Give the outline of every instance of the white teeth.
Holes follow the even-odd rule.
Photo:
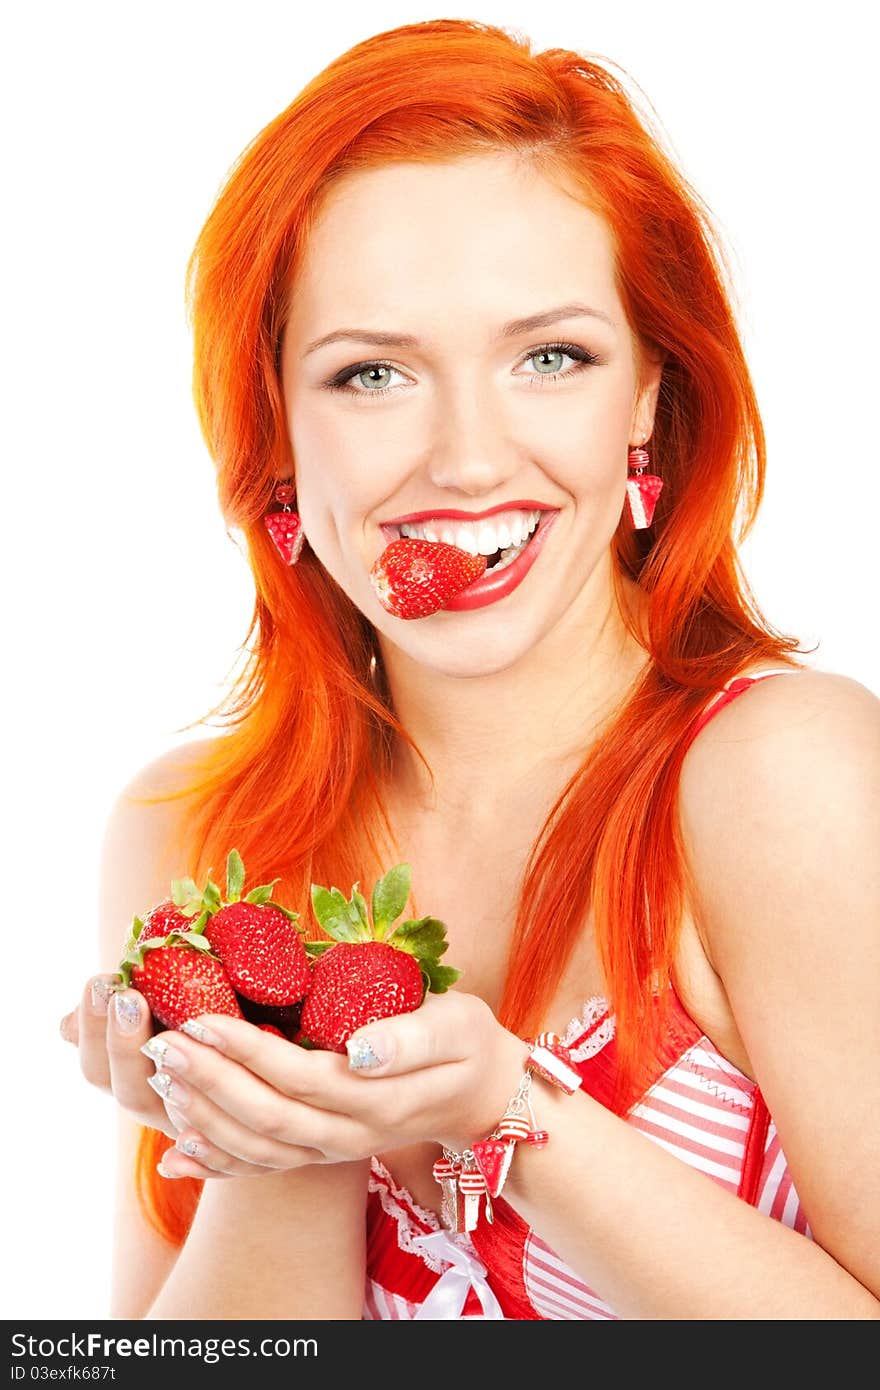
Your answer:
[[[490,555],[522,544],[536,528],[541,516],[540,510],[523,511],[518,509],[512,509],[478,521],[468,522],[460,521],[452,522],[442,519],[430,520],[425,523],[405,523],[396,528],[402,537],[422,539],[454,545],[471,554]]]
[[[479,549],[477,540],[470,525],[459,525],[456,530],[456,538],[454,544],[459,548],[471,554],[475,554],[479,553]]]

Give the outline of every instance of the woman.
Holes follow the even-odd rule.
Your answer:
[[[104,966],[64,1025],[90,1082],[111,1089],[121,1106],[121,1183],[114,1314],[124,1317],[876,1318],[880,1309],[880,1207],[865,1181],[878,1159],[877,783],[879,702],[856,681],[802,667],[747,594],[734,549],[755,516],[765,472],[761,422],[706,216],[610,72],[569,51],[530,52],[526,40],[474,22],[436,21],[378,34],[337,59],[255,141],[233,171],[200,237],[191,266],[197,402],[228,524],[243,533],[255,578],[254,645],[222,735],[158,759],[123,792],[107,826],[101,935]],[[145,1000],[115,986],[121,923],[166,895],[171,877],[203,874],[237,845],[254,883],[281,876],[282,902],[305,913],[311,883],[368,884],[401,858],[412,866],[412,910],[444,919],[459,985],[412,1013],[359,1030],[348,1057],[303,1050],[239,1020],[210,1016],[153,1044]],[[486,1139],[525,1083],[526,1042],[547,1029],[566,1043],[567,1091],[532,1076],[533,1127],[549,1132],[549,1147],[517,1143],[502,1197],[463,1235],[443,1227],[435,1161]],[[425,618],[389,614],[369,574],[405,526],[411,538],[486,554],[486,573]],[[300,554],[280,556],[263,518],[289,506],[294,488]]]

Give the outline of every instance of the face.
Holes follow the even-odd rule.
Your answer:
[[[586,603],[607,603],[610,587],[609,547],[624,505],[628,445],[642,443],[651,433],[660,366],[642,362],[615,287],[612,240],[605,222],[549,177],[507,155],[491,154],[438,165],[398,164],[352,175],[333,188],[318,218],[295,282],[282,348],[282,377],[300,514],[309,544],[324,566],[381,635],[419,663],[445,673],[474,676],[506,669],[577,616]],[[385,612],[371,588],[370,568],[400,527],[429,540],[443,540],[508,561],[476,605],[443,609],[427,618],[404,621]],[[352,333],[315,347],[315,342],[342,330]]]

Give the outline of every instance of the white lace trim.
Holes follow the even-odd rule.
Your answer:
[[[407,1190],[397,1186],[392,1176],[379,1159],[373,1156],[368,1186],[369,1192],[377,1192],[383,1211],[396,1222],[398,1247],[404,1252],[418,1258],[434,1272],[440,1274],[450,1267],[448,1261],[438,1260],[422,1247],[413,1243],[425,1233],[414,1226],[411,1217],[412,1212],[434,1232],[443,1230],[436,1214],[422,1207],[415,1201]]]
[[[584,1004],[581,1015],[574,1018],[569,1024],[563,1036],[563,1044],[570,1049],[573,1060],[577,1062],[586,1061],[601,1052],[614,1036],[615,1024],[613,1016],[609,1014],[607,1001],[602,995],[596,995],[589,998]],[[572,1043],[590,1029],[595,1029],[578,1047],[572,1047]]]

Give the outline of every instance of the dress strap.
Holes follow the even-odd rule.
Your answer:
[[[771,676],[789,674],[802,674],[803,668],[785,667],[762,671],[750,676],[740,676],[732,678],[712,699],[709,704],[702,712],[690,729],[688,741],[690,743],[702,729],[718,712],[755,683]]]

